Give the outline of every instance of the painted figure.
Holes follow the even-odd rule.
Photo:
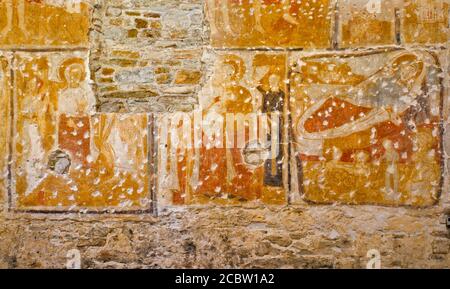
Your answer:
[[[15,126],[18,134],[15,139],[14,193],[18,196],[14,199],[13,207],[30,210],[102,210],[112,208],[123,211],[141,209],[147,209],[150,200],[148,195],[149,189],[148,161],[147,156],[148,118],[146,114],[121,115],[115,114],[103,114],[93,115],[94,96],[90,90],[87,81],[85,53],[73,53],[53,52],[37,53],[31,58],[29,53],[16,52],[17,67],[16,86]]]
[[[398,193],[399,183],[398,168],[399,156],[395,149],[394,150],[394,145],[391,140],[387,139],[383,141],[383,148],[385,149],[385,153],[383,159],[386,163],[385,180],[385,187],[387,195],[395,198]]]
[[[282,140],[283,124],[284,126],[283,117],[284,103],[285,95],[284,91],[280,89],[281,83],[280,75],[272,74],[269,78],[269,83],[270,89],[266,92],[262,86],[258,86],[257,88],[263,96],[262,112],[268,114],[269,121],[274,113],[278,114],[278,123],[270,128],[278,127],[278,137],[273,137],[269,133],[268,140],[271,145],[271,154],[269,158],[265,163],[265,173],[264,184],[272,186],[282,186],[283,178],[282,174],[283,166],[282,162],[283,156],[279,147],[279,144]]]
[[[91,127],[90,120],[90,115],[93,110],[94,100],[88,96],[88,91],[82,85],[86,77],[85,67],[83,65],[83,60],[74,58],[66,61],[61,65],[60,72],[60,77],[65,88],[60,91],[58,101],[58,138],[59,148],[71,154],[72,160],[78,163],[87,164],[88,157],[91,151],[90,134]],[[81,140],[79,135],[85,136]]]
[[[288,48],[323,47],[329,47],[329,32],[331,28],[331,18],[329,14],[331,7],[331,0],[301,1],[285,0],[207,0],[207,11],[211,32],[211,44],[215,47],[245,48],[252,47],[284,47]]]
[[[86,75],[85,69],[82,63],[82,60],[72,59],[62,65],[61,76],[64,82],[67,87],[59,93],[58,110],[59,113],[73,116],[80,115],[89,115],[93,111],[94,101],[91,97],[88,96],[86,89],[80,85],[85,81]]]
[[[13,30],[13,25],[14,15],[16,15],[18,20],[18,27],[21,33],[25,35],[27,34],[25,23],[25,2],[30,0],[4,0],[3,2],[5,6],[6,10],[6,20],[7,24],[0,33],[4,37]]]
[[[402,30],[402,36],[405,42],[410,43],[446,43],[448,40],[448,31],[449,19],[448,15],[450,4],[447,0],[413,0],[405,2],[405,13],[412,16],[410,17],[406,17],[403,21]]]
[[[361,81],[351,90],[347,94],[342,96],[338,95],[337,98],[357,107],[366,108],[371,108],[359,118],[345,124],[316,132],[310,132],[305,128],[305,124],[311,121],[311,117],[326,103],[337,97],[333,95],[320,100],[310,107],[302,116],[297,125],[298,132],[301,137],[299,144],[307,150],[314,151],[320,155],[323,148],[324,139],[329,139],[348,136],[355,133],[366,130],[379,123],[390,121],[398,126],[402,121],[399,115],[407,111],[411,106],[419,97],[425,77],[425,67],[423,62],[418,55],[407,53],[402,53],[380,70],[365,80]],[[408,93],[408,97],[402,97],[400,96]]]
[[[12,46],[23,47],[41,48],[74,46],[79,47],[87,47],[88,42],[89,20],[89,1],[81,0],[0,0],[0,17],[2,18],[0,30],[0,45],[8,47]]]
[[[226,55],[223,59],[223,61],[213,80],[215,98],[213,102],[208,110],[217,112],[224,116],[228,113],[235,115],[240,114],[244,115],[254,112],[251,92],[241,84],[246,70],[245,64],[240,57],[232,55]],[[246,179],[252,172],[246,167],[242,154],[241,149],[234,146],[231,148],[220,148],[204,149],[206,154],[212,154],[210,158],[217,161],[213,165],[218,165],[218,170],[222,169],[225,174],[226,186],[221,192],[226,192],[235,197],[240,197],[246,199],[253,199],[258,192],[251,189],[251,186]],[[201,174],[200,179],[205,183],[209,182],[206,174]],[[223,179],[219,177],[216,189],[223,183]],[[236,139],[236,136],[232,136],[227,133],[226,138]],[[222,160],[217,159],[218,156],[223,155],[225,152],[225,160],[221,157]]]
[[[283,171],[284,165],[283,153],[286,148],[281,149],[283,118],[282,114],[285,107],[286,88],[283,81],[286,73],[286,55],[277,53],[243,53],[236,54],[218,53],[212,76],[201,92],[199,98],[199,109],[189,116],[190,120],[177,118],[177,114],[171,114],[168,120],[165,116],[157,122],[160,133],[158,151],[160,180],[158,186],[164,203],[172,205],[215,204],[232,205],[255,201],[271,204],[281,204],[286,202],[286,193],[283,186],[286,176]],[[176,147],[176,139],[183,139],[184,144],[195,143],[195,147]],[[273,125],[277,128],[268,134],[270,124],[266,115],[273,116]],[[188,131],[190,142],[180,135]],[[170,138],[174,135],[179,135],[174,139]],[[202,121],[201,125],[196,120]]]
[[[433,204],[436,200],[440,184],[440,158],[441,154],[439,129],[440,117],[439,101],[442,89],[438,76],[440,71],[433,54],[420,51],[396,50],[388,53],[356,54],[346,58],[333,56],[302,58],[301,68],[295,68],[299,73],[293,73],[291,85],[293,99],[291,108],[293,113],[295,146],[298,153],[297,164],[301,174],[298,179],[302,186],[306,199],[320,203],[338,202],[356,204],[373,203],[387,205],[411,205],[424,206]],[[359,68],[369,61],[378,61],[378,65],[369,68]]]
[[[207,11],[209,19],[211,30],[211,35],[217,35],[221,33],[221,29],[219,29],[215,19],[220,19],[223,23],[223,31],[229,35],[227,36],[232,36],[236,35],[232,28],[230,19],[229,4],[230,1],[217,0],[212,0],[207,0]],[[217,5],[217,1],[220,3]]]
[[[45,57],[41,57],[29,62],[25,70],[28,74],[25,80],[23,96],[22,102],[19,106],[24,117],[26,117],[33,121],[36,121],[39,133],[43,141],[43,146],[46,151],[51,149],[55,142],[54,135],[57,128],[56,123],[57,99],[57,95],[61,87],[61,82],[50,80],[50,69],[48,59]]]

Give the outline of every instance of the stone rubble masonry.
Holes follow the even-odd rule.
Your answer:
[[[266,206],[255,204],[225,207],[219,206],[187,206],[162,208],[157,214],[126,215],[110,214],[103,215],[18,213],[10,211],[6,191],[0,197],[0,207],[5,208],[0,214],[0,268],[62,268],[66,266],[68,250],[79,249],[83,268],[365,268],[368,260],[367,252],[373,248],[381,252],[381,263],[384,268],[450,268],[450,234],[445,226],[444,215],[450,212],[450,196],[448,170],[446,165],[443,189],[438,204],[425,208],[360,205],[316,205],[300,200],[292,204],[280,206]],[[210,55],[209,25],[204,12],[204,0],[94,0],[92,4],[89,39],[91,85],[97,100],[97,111],[103,113],[135,113],[191,111],[197,106],[199,92],[211,74],[214,59],[204,55]],[[417,18],[401,8],[398,13],[393,12],[394,19],[385,20],[394,26],[394,34],[379,38],[373,35],[381,25],[375,21],[364,25],[376,28],[366,30],[367,35],[353,35],[350,28],[343,41],[339,14],[332,14],[328,50],[339,50],[349,47],[370,49],[377,45],[398,45],[402,47],[428,47],[441,53],[445,89],[444,98],[444,127],[450,128],[448,104],[450,93],[448,31],[442,32],[441,28],[448,29],[448,22],[437,26],[430,24],[423,26],[420,34],[410,33]],[[446,164],[450,164],[450,136],[446,130],[444,142]],[[337,1],[331,1],[332,13],[340,11]],[[10,61],[13,54],[7,51],[0,55]],[[2,177],[9,173],[2,168]],[[1,131],[2,137],[11,133]],[[2,178],[0,189],[5,185]],[[362,17],[357,23],[366,21]],[[1,111],[0,116],[9,112]]]
[[[203,1],[107,1],[99,4],[94,14],[99,23],[99,34],[97,46],[101,47],[97,52],[91,63],[98,99],[98,109],[103,112],[119,111],[124,112],[146,112],[189,111],[193,109],[197,102],[196,97],[203,79],[202,51],[206,43],[204,30]]]

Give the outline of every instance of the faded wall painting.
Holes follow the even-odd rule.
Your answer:
[[[90,9],[89,1],[77,0],[0,0],[0,46],[5,47],[18,47],[22,48],[26,47],[75,46],[88,46],[89,19]]]
[[[71,211],[77,210],[96,211],[128,211],[148,209],[150,204],[149,188],[148,153],[148,117],[144,114],[125,115],[113,114],[94,114],[95,98],[88,85],[89,73],[87,69],[87,53],[74,52],[72,53],[19,53],[15,54],[16,75],[15,80],[16,84],[14,106],[14,125],[15,129],[12,195],[13,207],[18,210]]]
[[[395,9],[398,5],[399,0],[339,0],[340,18],[340,26],[341,46],[346,47],[359,47],[367,45],[383,45],[395,43]]]
[[[210,26],[212,47],[278,47],[299,48],[303,47],[314,48],[321,48],[330,47],[330,32],[332,28],[333,10],[329,0],[304,1],[284,0],[231,0],[227,1],[217,0],[206,0],[206,11]]]
[[[10,108],[11,86],[11,74],[10,76],[11,67],[10,63],[11,55],[4,53],[0,53],[0,124],[1,122],[0,131],[0,200],[6,195],[8,172],[7,168],[9,157],[10,121]]]
[[[403,41],[407,43],[420,43],[424,44],[441,43],[446,43],[448,40],[449,18],[449,12],[450,2],[447,0],[411,0],[407,1],[404,1],[404,16],[402,22],[402,33]]]
[[[158,130],[159,139],[158,152],[158,189],[163,203],[168,205],[197,204],[244,204],[250,202],[262,202],[268,204],[282,204],[286,202],[287,166],[287,155],[285,125],[285,113],[287,109],[286,66],[286,54],[264,53],[247,53],[243,52],[238,54],[224,53],[216,55],[213,75],[199,96],[200,108],[191,114],[176,114],[159,118]]]
[[[441,69],[433,52],[396,50],[389,52],[377,52],[304,56],[299,54],[293,60],[291,80],[291,108],[293,119],[292,126],[296,165],[299,187],[304,199],[317,203],[332,203],[427,206],[435,203],[438,199],[442,183],[441,110],[442,102]]]

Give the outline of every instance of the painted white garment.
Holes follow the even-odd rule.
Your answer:
[[[65,7],[66,10],[70,13],[80,13],[81,9],[80,5],[82,2],[86,2],[87,1],[79,0],[46,0],[45,3],[47,5],[61,7]]]
[[[44,167],[43,161],[45,157],[45,152],[43,148],[41,138],[37,124],[31,123],[25,120],[24,126],[25,138],[24,142],[25,146],[24,147],[28,149],[28,153],[26,155],[26,159],[25,168],[27,183],[27,188],[25,192],[25,196],[30,195],[39,184],[41,180],[45,178]]]
[[[114,152],[114,157],[115,167],[124,170],[131,172],[133,169],[132,165],[130,163],[130,159],[132,159],[133,154],[129,152],[129,145],[123,141],[120,135],[120,131],[116,128],[111,134],[108,140],[112,147]]]
[[[85,89],[81,88],[68,88],[61,92],[59,96],[58,105],[58,111],[60,114],[64,114],[68,116],[87,115],[94,111],[95,100],[92,95],[88,94]]]
[[[361,106],[374,109],[367,114],[356,120],[345,124],[336,128],[331,128],[323,131],[310,133],[305,128],[305,124],[332,96],[317,102],[312,106],[308,108],[296,124],[296,129],[297,135],[296,142],[298,147],[304,154],[322,156],[323,146],[324,139],[329,139],[348,136],[352,134],[366,130],[377,124],[390,120],[394,122],[396,121],[395,117],[405,111],[410,107],[421,92],[421,85],[426,75],[426,69],[422,69],[421,73],[411,88],[403,87],[409,91],[404,91],[400,88],[397,88],[396,93],[386,93],[389,97],[382,94],[379,98],[382,103],[373,103],[373,90],[379,93],[383,92],[383,81],[380,82],[380,77],[379,73],[373,75],[366,80],[359,84],[355,91],[365,91],[364,88],[371,88],[371,85],[375,83],[377,89],[369,89],[368,94],[358,95],[358,92],[353,98],[343,97],[339,97],[343,100],[357,106]],[[396,59],[404,54],[411,54],[402,52],[394,56],[390,62],[392,62]],[[390,107],[394,109],[395,113],[389,113],[384,107]],[[423,59],[420,54],[416,54],[418,59]],[[406,99],[402,95],[410,96]],[[388,62],[387,66],[392,65]]]

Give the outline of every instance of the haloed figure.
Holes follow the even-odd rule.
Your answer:
[[[73,63],[67,66],[63,65],[60,72],[62,80],[65,84],[66,88],[59,93],[58,102],[59,123],[58,136],[58,142],[61,149],[71,154],[72,160],[78,163],[86,164],[90,151],[90,139],[89,135],[90,127],[90,118],[89,114],[94,104],[83,88],[82,84],[86,77],[85,69],[81,63]],[[79,135],[83,135],[81,140]]]
[[[278,115],[278,126],[272,126],[273,129],[275,127],[279,130],[274,132],[278,135],[276,139],[272,137],[274,130],[268,135],[268,140],[271,144],[271,151],[269,159],[265,162],[265,177],[264,181],[266,185],[275,186],[282,186],[282,161],[283,157],[279,144],[282,140],[283,122],[282,116],[283,112],[285,94],[283,90],[280,89],[281,80],[280,76],[276,74],[272,74],[269,78],[269,90],[265,91],[263,87],[259,85],[258,89],[263,96],[262,112],[268,114],[268,118],[272,121],[272,114],[277,113]]]
[[[2,37],[3,36],[7,36],[6,35],[13,30],[14,10],[15,10],[18,20],[18,27],[22,33],[26,34],[25,19],[25,1],[27,0],[3,0],[2,2],[4,3],[6,12],[6,25],[1,32]]]
[[[82,82],[84,81],[86,76],[85,73],[84,68],[81,64],[77,63],[69,66],[65,69],[64,74],[65,81],[67,82],[67,88],[60,93],[58,105],[58,112],[73,116],[80,115],[84,115],[88,114],[93,105],[85,91],[81,86]]]
[[[211,33],[214,35],[219,35],[221,31],[219,31],[218,26],[219,18],[223,24],[223,29],[225,33],[232,36],[236,34],[233,30],[231,26],[229,11],[229,5],[228,7],[230,1],[226,0],[207,0],[207,11],[209,16],[209,20],[211,29]]]

